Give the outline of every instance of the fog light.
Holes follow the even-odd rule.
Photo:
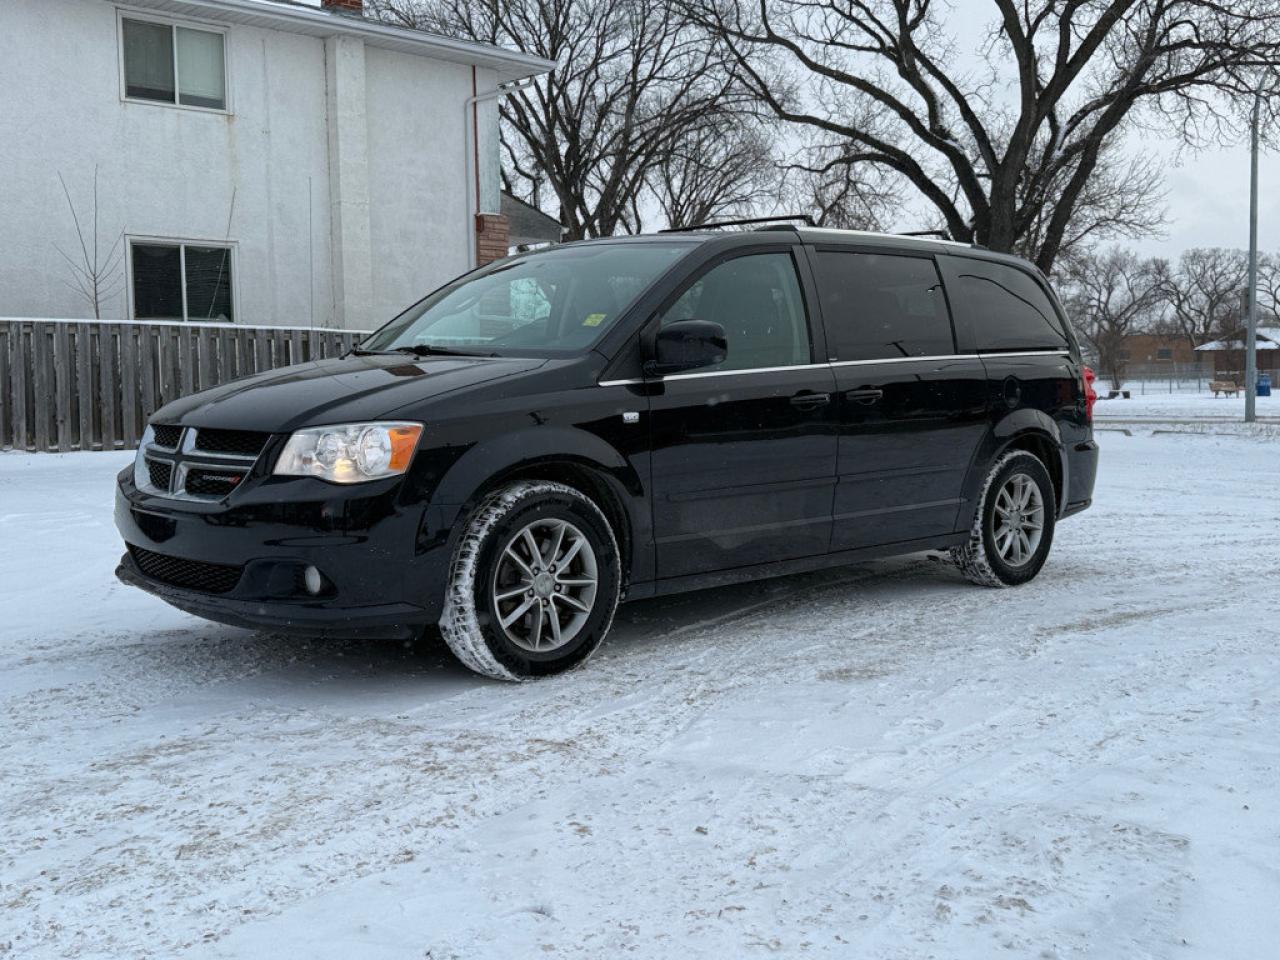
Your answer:
[[[323,590],[323,578],[317,567],[310,565],[304,569],[304,584],[308,592],[313,595],[317,595]]]

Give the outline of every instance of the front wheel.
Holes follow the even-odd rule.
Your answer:
[[[1052,481],[1045,466],[1035,455],[1023,450],[1016,450],[1005,454],[993,464],[984,484],[968,541],[951,550],[952,558],[965,576],[974,583],[992,587],[1014,586],[1030,581],[1038,574],[1046,560],[1052,543],[1055,521],[1055,501]]]
[[[582,663],[598,647],[611,626],[621,590],[620,556],[610,524],[599,508],[581,492],[564,484],[546,481],[519,481],[490,494],[473,512],[455,550],[439,630],[459,661],[474,671],[497,679],[518,680],[560,672]]]

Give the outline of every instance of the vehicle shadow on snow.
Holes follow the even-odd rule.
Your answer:
[[[131,648],[140,660],[133,665],[156,680],[177,681],[193,696],[209,696],[361,712],[408,708],[495,685],[493,680],[475,675],[459,664],[434,628],[413,640],[324,640],[255,632],[193,621],[191,627],[157,631],[137,637]],[[817,617],[845,615],[851,595],[881,600],[888,590],[909,604],[916,593],[922,603],[939,590],[971,589],[951,564],[934,562],[922,556],[910,556],[703,590],[622,604],[605,646],[611,662],[625,668],[628,656],[663,646],[674,653],[695,648],[708,631],[722,631],[740,620],[758,628],[762,621],[802,609],[807,616]]]
[[[840,605],[842,614],[853,590],[878,591],[886,588],[909,595],[918,591],[922,598],[929,589],[941,586],[967,586],[958,571],[948,562],[934,561],[922,553],[725,586],[630,603],[620,607],[613,632],[607,642],[611,649],[676,643],[740,620],[756,621],[799,606],[815,618],[822,619],[825,605]]]
[[[204,684],[229,683],[243,687],[246,695],[322,700],[334,706],[371,706],[389,698],[438,699],[494,684],[459,665],[436,630],[409,641],[315,639],[247,631],[193,621],[193,628],[158,632],[139,638],[151,667]],[[631,602],[620,607],[606,647],[614,655],[661,645],[676,647],[695,641],[704,631],[730,626],[739,619],[757,620],[800,605],[820,619],[827,604],[847,604],[851,590],[927,594],[940,587],[961,586],[963,580],[950,564],[936,563],[917,555]]]

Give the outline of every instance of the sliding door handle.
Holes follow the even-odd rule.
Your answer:
[[[803,392],[795,395],[790,399],[791,405],[802,409],[813,409],[827,405],[831,399],[830,393]]]

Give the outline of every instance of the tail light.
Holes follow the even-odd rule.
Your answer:
[[[1089,366],[1082,366],[1082,382],[1086,412],[1086,422],[1092,423],[1094,406],[1098,398],[1094,385],[1096,378],[1095,372]]]

